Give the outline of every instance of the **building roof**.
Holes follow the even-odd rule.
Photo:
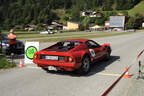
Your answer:
[[[68,21],[68,22],[76,24],[80,24],[79,25],[83,23],[79,22],[76,22]]]
[[[124,27],[125,23],[125,16],[110,16],[110,27]]]
[[[88,27],[91,29],[95,29],[102,28],[102,26],[96,25]]]

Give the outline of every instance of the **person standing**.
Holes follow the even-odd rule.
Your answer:
[[[15,53],[15,49],[14,49],[16,45],[16,36],[14,32],[14,29],[10,29],[10,32],[8,36],[9,42],[9,48],[10,54],[13,53]]]
[[[2,33],[0,29],[0,53],[2,53]]]

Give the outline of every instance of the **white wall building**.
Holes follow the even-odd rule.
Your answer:
[[[144,23],[142,23],[142,27],[144,27]]]

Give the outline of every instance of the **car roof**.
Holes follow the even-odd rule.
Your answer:
[[[63,40],[66,41],[76,41],[85,42],[89,40],[87,39],[69,39],[67,40]]]

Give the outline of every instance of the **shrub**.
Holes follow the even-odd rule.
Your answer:
[[[6,69],[16,67],[16,64],[9,62],[4,56],[0,56],[0,69]]]

